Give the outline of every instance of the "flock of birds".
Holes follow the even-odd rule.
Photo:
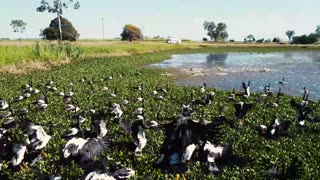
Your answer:
[[[133,87],[133,91],[141,92],[141,96],[137,98],[135,103],[124,99],[120,102],[111,102],[107,111],[92,108],[85,111],[77,104],[73,89],[67,93],[65,88],[60,93],[53,79],[44,84],[34,86],[32,81],[23,87],[21,96],[8,100],[0,99],[0,118],[1,122],[0,135],[0,172],[4,161],[9,162],[14,171],[30,171],[28,164],[32,166],[47,157],[45,149],[52,138],[41,125],[34,123],[29,115],[32,105],[39,111],[45,111],[50,105],[49,96],[59,96],[66,112],[72,115],[73,122],[63,136],[67,141],[61,152],[61,164],[68,163],[74,161],[84,168],[90,167],[92,171],[86,174],[85,179],[127,179],[135,175],[135,170],[125,167],[112,173],[107,169],[108,158],[104,158],[98,166],[94,165],[94,159],[107,152],[111,145],[107,137],[106,115],[112,115],[116,124],[131,136],[133,148],[131,150],[133,158],[142,155],[143,150],[147,145],[146,128],[156,132],[160,130],[165,131],[165,139],[161,147],[156,164],[159,168],[167,170],[175,174],[177,179],[185,179],[185,173],[188,168],[188,164],[192,158],[197,158],[205,164],[209,172],[221,173],[221,162],[226,162],[235,157],[232,150],[233,146],[231,138],[225,145],[219,144],[223,135],[221,131],[221,125],[227,124],[234,128],[236,123],[243,124],[243,120],[248,112],[254,108],[256,103],[265,103],[266,108],[277,108],[283,95],[280,89],[275,95],[270,89],[270,84],[265,86],[264,93],[261,93],[254,103],[248,103],[251,98],[250,83],[242,83],[243,91],[238,93],[233,90],[226,101],[233,103],[235,121],[229,119],[222,115],[223,107],[219,107],[219,114],[210,121],[201,118],[198,122],[191,117],[200,106],[211,106],[217,91],[208,91],[206,81],[199,89],[200,97],[195,97],[194,93],[191,93],[191,100],[181,106],[181,114],[166,124],[159,122],[161,118],[157,115],[157,119],[145,123],[145,98],[142,93],[144,89],[142,85]],[[269,139],[277,139],[287,135],[292,122],[288,120],[280,120],[276,115],[272,123],[266,124],[265,120],[257,127],[257,131],[263,136]],[[305,88],[302,102],[296,102],[293,98],[290,103],[296,111],[296,125],[303,130],[306,121],[320,122],[320,117],[309,117],[312,109],[308,106],[310,91]],[[149,94],[158,101],[165,101],[170,93],[168,88],[157,87]],[[14,142],[11,138],[9,129],[18,128],[24,132],[24,139],[20,142]],[[124,108],[131,103],[142,105],[131,114],[132,120],[124,118]],[[37,97],[36,101],[29,103],[28,107],[14,110],[14,105],[31,97]],[[80,83],[87,83],[91,86],[94,82],[84,77],[80,79]],[[82,128],[82,124],[90,120],[90,128]],[[271,173],[277,176],[286,172],[275,170]],[[267,102],[267,97],[275,97],[275,102]],[[109,91],[108,86],[103,86],[100,91]],[[109,96],[117,97],[117,89]],[[50,179],[62,179],[60,175],[54,176]],[[89,89],[89,94],[95,93],[93,89]],[[105,80],[110,81],[114,78],[110,76]],[[278,84],[285,85],[285,79]],[[73,88],[73,82],[69,85]],[[200,112],[203,116],[205,112]]]

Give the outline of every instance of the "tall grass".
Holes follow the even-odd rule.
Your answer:
[[[69,42],[55,43],[45,43],[47,44],[41,43],[41,44],[37,42],[34,46],[0,46],[0,66],[3,65],[16,64],[16,63],[36,61],[45,62],[53,62],[69,60],[70,61],[84,57],[83,56],[83,49],[81,49],[79,45],[73,44]]]

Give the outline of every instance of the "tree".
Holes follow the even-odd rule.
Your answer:
[[[290,42],[295,33],[293,30],[288,30],[286,33],[286,34],[288,37],[288,38]]]
[[[248,35],[245,39],[245,42],[254,42],[255,40],[254,36],[252,34]]]
[[[316,32],[316,34],[320,36],[320,25],[318,25],[315,32]]]
[[[211,22],[205,21],[203,25],[204,26],[204,30],[206,30],[208,31],[207,35],[210,37],[211,41],[216,41],[220,40],[223,41],[228,38],[228,34],[226,30],[227,29],[227,25],[226,24],[221,22],[216,25],[214,22]]]
[[[25,30],[27,23],[26,23],[22,20],[12,20],[10,26],[12,26],[14,32],[18,32],[19,34],[19,40],[21,43],[21,32],[22,34]]]
[[[50,5],[47,0],[42,0],[40,4],[41,4],[37,9],[38,12],[43,12],[47,11],[50,13],[57,13],[58,22],[59,28],[60,40],[62,41],[63,39],[61,23],[61,15],[63,14],[63,10],[68,8],[68,7],[72,5],[74,9],[78,9],[80,6],[79,2],[78,1],[74,2],[74,0],[53,0],[53,5]]]
[[[224,41],[224,40],[228,38],[228,34],[226,30],[227,29],[227,25],[224,23],[221,22],[219,23],[218,24],[215,31],[214,30],[214,35],[215,41],[220,40]]]
[[[207,30],[208,32],[207,34],[210,38],[212,42],[214,39],[214,32],[216,28],[216,26],[214,22],[211,22],[205,21],[203,25],[204,26],[204,30]]]
[[[46,28],[42,31],[41,35],[44,39],[51,40],[65,40],[74,41],[79,38],[80,35],[79,34],[75,28],[73,26],[71,22],[66,19],[62,17],[60,17],[60,26],[59,23],[59,19],[58,17],[54,19],[53,19],[50,24],[48,28]],[[62,38],[60,37],[59,28],[63,31]]]
[[[280,43],[280,38],[278,37],[274,37],[276,38],[273,38],[272,42],[276,43]]]
[[[263,43],[264,42],[264,38],[258,40],[255,42],[259,43]]]
[[[131,42],[134,40],[142,40],[143,38],[142,32],[141,32],[140,28],[137,27],[133,25],[129,24],[128,24],[123,28],[123,32],[121,34],[121,40],[129,40]]]

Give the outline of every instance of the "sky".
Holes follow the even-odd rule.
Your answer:
[[[132,24],[141,28],[145,36],[153,37],[159,35],[162,37],[177,37],[186,39],[199,40],[206,36],[206,32],[203,28],[203,23],[205,20],[217,23],[222,22],[226,23],[228,27],[229,39],[242,40],[249,34],[255,35],[255,39],[279,37],[284,40],[287,39],[285,32],[288,30],[294,30],[297,35],[308,34],[315,31],[317,25],[320,25],[319,0],[309,0],[305,1],[297,0],[156,0],[91,0],[79,0],[80,4],[80,9],[76,10],[72,9],[65,10],[63,16],[71,21],[80,34],[80,39],[102,39],[103,35],[102,26],[102,17],[104,20],[105,38],[112,38],[119,37],[125,24]],[[27,24],[25,33],[20,37],[25,38],[39,38],[40,30],[49,26],[51,20],[55,18],[56,14],[46,12],[42,13],[35,11],[40,4],[41,0],[0,0],[0,38],[19,38],[18,34],[14,33],[10,25],[11,20],[20,19],[24,20]],[[48,2],[53,2],[53,0],[48,0]]]

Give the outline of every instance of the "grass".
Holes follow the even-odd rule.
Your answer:
[[[195,42],[178,44],[167,44],[160,41],[155,41],[149,40],[141,42],[132,42],[134,43],[116,40],[82,40],[75,43],[62,43],[62,45],[56,42],[38,41],[30,40],[28,41],[22,41],[22,43],[15,41],[0,41],[0,73],[5,73],[18,74],[32,72],[39,70],[44,70],[51,69],[52,66],[69,63],[73,60],[78,59],[83,56],[86,59],[109,57],[126,56],[149,53],[162,52],[164,51],[198,49],[201,51],[204,49],[211,49],[214,51],[251,51],[255,52],[264,51],[273,51],[306,50],[319,50],[320,46],[311,45],[309,46],[268,44],[238,44],[228,43],[216,44]]]
[[[206,47],[198,49],[175,49],[162,52],[142,54],[137,54],[130,56],[118,57],[114,56],[85,58],[66,65],[53,67],[50,71],[40,71],[23,75],[16,75],[8,74],[0,76],[0,98],[9,99],[21,95],[21,86],[32,80],[35,86],[54,80],[59,92],[65,88],[69,91],[71,81],[74,85],[75,98],[82,111],[90,108],[103,109],[107,112],[106,119],[108,132],[107,136],[113,145],[103,156],[97,159],[97,161],[107,156],[115,159],[109,163],[109,169],[114,170],[124,166],[129,166],[136,170],[136,179],[173,179],[173,175],[162,172],[152,166],[159,157],[160,146],[164,139],[164,129],[158,132],[146,131],[148,142],[142,156],[137,158],[134,163],[130,158],[130,151],[125,148],[125,144],[131,141],[130,135],[125,134],[118,124],[112,120],[109,107],[111,102],[119,102],[123,99],[127,99],[132,103],[124,109],[124,118],[132,122],[131,115],[133,111],[142,105],[134,103],[140,92],[135,91],[132,87],[143,84],[145,101],[146,121],[153,120],[160,109],[162,119],[161,123],[167,123],[181,112],[181,105],[189,102],[191,92],[195,91],[195,98],[201,98],[198,87],[185,87],[175,85],[175,81],[172,77],[162,76],[166,70],[141,68],[142,64],[158,63],[174,54],[226,52],[230,51],[237,52],[263,52],[297,50],[296,48],[288,48],[222,47],[216,48]],[[266,171],[273,166],[289,165],[297,157],[302,163],[301,168],[301,179],[310,179],[320,176],[319,166],[320,162],[320,155],[318,141],[320,137],[318,124],[307,123],[304,134],[294,125],[295,117],[295,110],[288,104],[292,97],[284,96],[280,100],[280,107],[273,109],[266,109],[264,103],[257,103],[254,110],[250,111],[244,119],[243,128],[232,128],[226,125],[222,126],[224,136],[221,141],[223,145],[228,139],[232,139],[235,154],[248,160],[247,164],[241,166],[231,165],[223,169],[222,175],[216,176],[205,171],[204,164],[197,161],[189,163],[189,170],[186,174],[187,179],[266,179],[267,175]],[[43,94],[49,96],[49,107],[45,112],[37,111],[33,105],[27,117],[35,123],[42,125],[52,138],[45,150],[48,155],[44,160],[32,167],[30,171],[15,172],[9,167],[10,161],[3,161],[2,175],[10,179],[28,179],[46,177],[60,173],[64,179],[78,179],[88,173],[75,163],[61,164],[60,158],[62,149],[67,141],[60,137],[69,128],[72,122],[70,118],[71,114],[64,111],[62,100],[53,93],[45,91],[45,87],[39,86],[41,93],[23,101],[13,105],[14,111],[26,106]],[[290,130],[290,136],[277,141],[268,140],[259,136],[255,128],[266,118],[268,123],[272,121],[274,114],[277,114],[281,120],[285,118],[293,122],[293,126]],[[222,114],[239,125],[233,116],[234,110],[232,103],[227,100],[229,92],[217,90],[214,102],[211,106],[199,106],[192,118],[199,121],[201,111],[205,111],[205,118],[208,120],[217,115],[218,107],[222,106],[226,107]],[[170,96],[164,101],[160,102],[153,99],[149,93],[157,87],[168,87]],[[21,142],[23,135],[21,127],[17,127],[10,130],[12,142]],[[90,95],[86,92],[92,87],[86,83],[79,83],[79,79],[84,76],[93,81],[94,94]],[[310,101],[310,105],[314,110],[312,115],[320,115],[320,106]],[[99,80],[105,78],[111,75],[115,78],[109,82]],[[254,93],[248,102],[254,103],[258,95]],[[117,90],[117,98],[109,98],[109,94]],[[108,92],[100,91],[103,86],[109,86]],[[268,98],[265,102],[273,102],[275,98]],[[55,128],[49,128],[53,124],[60,124]],[[88,121],[83,127],[90,127]],[[207,91],[213,91],[210,87]]]

